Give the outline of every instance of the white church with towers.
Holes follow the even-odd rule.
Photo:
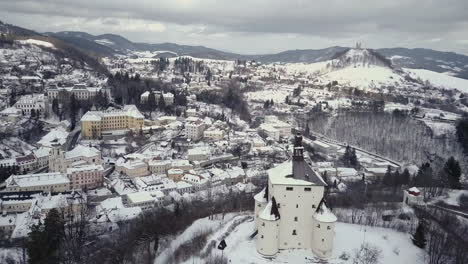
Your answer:
[[[284,249],[309,249],[320,258],[327,258],[331,256],[334,242],[336,216],[327,208],[324,197],[324,193],[326,184],[320,175],[316,173],[304,159],[301,135],[295,135],[294,150],[292,160],[287,161],[268,171],[268,186],[255,196],[255,226],[258,231],[256,238],[256,249],[261,255],[271,256]]]

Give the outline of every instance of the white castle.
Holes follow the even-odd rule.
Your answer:
[[[281,249],[309,249],[320,258],[327,258],[331,256],[335,233],[334,229],[337,218],[326,206],[324,198],[324,189],[326,184],[323,180],[304,160],[302,142],[302,137],[298,134],[295,138],[293,158],[268,171],[269,178],[267,187],[255,196],[255,224],[258,231],[256,243],[257,250],[260,254],[269,256],[274,255]]]

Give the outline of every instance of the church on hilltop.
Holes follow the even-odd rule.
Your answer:
[[[313,253],[322,258],[326,258],[331,256],[334,241],[336,216],[327,207],[324,199],[325,181],[310,166],[304,159],[301,135],[295,135],[293,159],[283,163],[268,171],[268,186],[255,196],[255,226],[258,231],[256,241],[256,247],[258,252],[263,255],[271,256],[284,249],[311,249]]]

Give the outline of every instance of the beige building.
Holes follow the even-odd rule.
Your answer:
[[[204,131],[204,138],[210,139],[213,140],[222,140],[224,137],[224,131],[219,129],[212,129]]]
[[[104,169],[102,165],[83,165],[85,166],[80,166],[67,169],[67,175],[71,182],[71,187],[74,189],[93,189],[99,187],[103,185],[103,179]]]
[[[24,199],[22,200],[18,199],[4,200],[0,199],[0,211],[3,213],[22,213],[28,211],[35,200],[33,199]]]
[[[150,173],[148,169],[148,165],[143,161],[139,160],[123,160],[123,159],[117,161],[115,169],[118,173],[124,174],[132,178],[136,177],[140,177],[149,175]]]
[[[156,175],[162,174],[166,174],[167,170],[171,168],[171,161],[169,160],[152,160],[148,162],[150,172]]]
[[[92,111],[85,112],[87,113],[81,118],[81,129],[83,137],[87,139],[93,139],[100,138],[103,134],[108,135],[112,135],[113,132],[134,130],[137,131],[143,128],[144,124],[144,117],[135,105],[127,105],[121,110]]]
[[[1,192],[26,192],[30,191],[53,192],[63,192],[70,191],[70,181],[66,175],[56,172],[51,173],[32,174],[22,175],[13,175],[8,178],[5,183],[6,185],[5,189]]]

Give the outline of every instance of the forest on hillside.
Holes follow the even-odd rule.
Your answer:
[[[395,160],[400,161],[404,163],[409,162],[419,165],[425,162],[430,162],[437,166],[440,165],[451,156],[460,161],[463,168],[467,168],[467,164],[464,159],[463,150],[461,146],[458,142],[455,134],[448,134],[444,137],[435,137],[431,129],[421,121],[412,118],[405,115],[398,115],[382,112],[345,112],[335,116],[329,116],[323,113],[317,113],[308,117],[310,130],[320,133],[326,136],[349,144],[358,146],[369,151],[384,155]]]

